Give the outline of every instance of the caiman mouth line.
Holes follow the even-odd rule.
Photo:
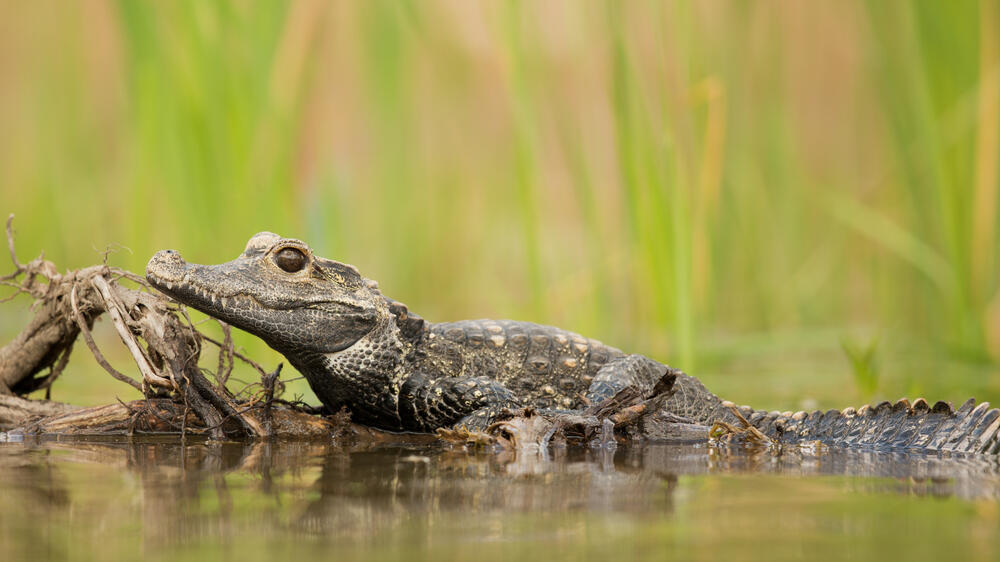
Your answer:
[[[213,304],[224,308],[245,306],[243,307],[269,308],[277,310],[296,308],[312,308],[333,302],[329,300],[314,300],[286,306],[267,306],[251,294],[241,292],[222,296],[212,289],[200,286],[189,280],[190,273],[186,273],[180,281],[170,281],[152,272],[148,272],[147,277],[154,287],[181,302],[186,302],[189,295],[194,295],[202,298]]]
[[[226,296],[222,296],[212,289],[201,287],[189,280],[189,273],[185,273],[184,277],[180,280],[171,281],[153,272],[147,272],[147,278],[156,288],[184,303],[188,295],[195,295],[213,304],[228,307],[232,305],[248,304],[252,306],[260,307],[264,306],[256,298],[251,295],[243,293],[236,293]]]

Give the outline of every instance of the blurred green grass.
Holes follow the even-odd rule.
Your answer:
[[[0,34],[0,211],[14,213],[22,259],[43,251],[62,268],[92,265],[107,246],[128,248],[113,255],[114,263],[140,272],[154,251],[173,247],[195,262],[232,259],[256,231],[270,230],[305,239],[322,254],[355,264],[387,292],[431,320],[503,316],[560,325],[669,362],[705,378],[716,392],[764,407],[791,407],[805,395],[823,405],[919,392],[956,401],[972,394],[1000,400],[997,206],[1000,115],[1000,16],[995,2],[671,3],[260,2],[10,2]],[[878,381],[858,385],[839,343],[845,339],[877,342]],[[69,394],[107,395],[108,377],[90,374],[56,384]],[[23,325],[24,314],[7,303],[0,321],[5,342]],[[280,359],[248,336],[237,341],[273,364]],[[93,370],[80,350],[72,367]]]

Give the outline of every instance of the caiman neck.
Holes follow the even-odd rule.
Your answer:
[[[305,376],[313,390],[324,404],[340,407],[349,397],[354,421],[367,424],[378,423],[383,427],[390,426],[397,421],[397,399],[404,374],[402,368],[405,358],[413,349],[402,337],[394,317],[390,315],[379,322],[378,326],[352,345],[340,351],[325,354],[311,353],[299,355],[283,352],[297,369]]]

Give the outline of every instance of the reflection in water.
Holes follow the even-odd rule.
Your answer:
[[[972,513],[995,523],[1000,474],[996,458],[946,459],[913,455],[828,451],[816,454],[795,449],[778,455],[765,451],[725,450],[702,446],[652,445],[608,451],[569,450],[550,456],[507,457],[420,446],[351,451],[313,443],[249,444],[219,443],[54,441],[37,443],[0,443],[0,559],[57,558],[93,547],[103,555],[142,552],[155,558],[191,544],[201,549],[247,547],[260,541],[294,550],[308,544],[387,549],[412,556],[406,547],[441,548],[448,552],[476,552],[475,544],[564,545],[594,541],[611,546],[649,534],[652,545],[681,530],[725,520],[727,525],[755,527],[752,510],[743,518],[740,505],[767,506],[773,517],[822,517],[801,504],[803,494],[824,509],[845,492],[864,504],[895,505],[884,498],[934,496],[991,506]],[[253,550],[248,556],[266,558],[265,551]]]

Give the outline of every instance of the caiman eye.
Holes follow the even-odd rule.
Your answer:
[[[304,268],[308,260],[303,252],[295,248],[287,247],[277,252],[274,256],[274,262],[283,270],[290,273],[298,272]]]

